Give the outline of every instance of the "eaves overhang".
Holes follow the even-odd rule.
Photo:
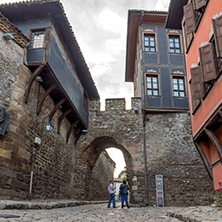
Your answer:
[[[127,35],[126,56],[125,80],[127,82],[133,82],[134,80],[135,61],[136,57],[136,52],[138,37],[138,33],[140,22],[145,23],[158,24],[162,23],[164,25],[167,14],[167,12],[163,11],[156,11],[136,10],[129,10],[128,13]]]
[[[26,1],[11,3],[4,4],[0,4],[0,12],[5,16],[11,21],[16,20],[27,18],[41,17],[46,16],[51,16],[57,26],[62,38],[63,42],[67,45],[67,49],[72,61],[75,65],[78,76],[86,92],[90,99],[99,99],[99,95],[96,87],[88,67],[81,51],[74,34],[71,26],[65,13],[62,5],[59,0],[34,0],[32,1]]]
[[[171,0],[169,5],[168,14],[166,19],[165,28],[172,29],[180,29],[181,31],[181,24],[183,16],[183,6],[187,4],[188,0]]]

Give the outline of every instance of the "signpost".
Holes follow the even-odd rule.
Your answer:
[[[163,183],[163,176],[161,175],[157,175],[155,176],[156,182],[156,186],[157,202],[157,206],[160,207],[164,207],[164,198]]]

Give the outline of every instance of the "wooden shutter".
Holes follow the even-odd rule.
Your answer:
[[[215,37],[215,41],[216,49],[217,57],[218,57],[222,58],[222,16],[219,17],[214,20],[214,19],[212,20],[214,32]]]
[[[200,67],[198,66],[199,67],[195,67],[190,69],[191,77],[191,87],[192,99],[199,99],[203,97],[204,95],[204,85],[202,81],[202,77]]]
[[[191,3],[189,4],[188,4],[183,7],[184,11],[185,21],[185,29],[187,36],[190,33],[194,32],[196,27],[196,23],[193,7],[192,3]]]
[[[217,75],[216,66],[216,59],[214,45],[213,43],[210,43],[204,46],[199,49],[200,55],[200,62],[202,66],[203,75],[204,81],[205,82],[215,79]]]
[[[208,0],[196,0],[194,1],[195,5],[195,9],[197,10],[201,8],[206,5],[207,1]]]

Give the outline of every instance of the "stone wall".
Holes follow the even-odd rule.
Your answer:
[[[107,189],[109,185],[109,181],[113,179],[114,165],[110,159],[102,152],[99,157],[92,171],[92,180],[90,184],[90,199],[93,200],[105,200],[109,199],[109,194]]]
[[[28,103],[24,104],[24,95],[31,73],[28,68],[23,65],[23,58],[24,52],[23,48],[13,41],[2,40],[2,34],[0,31],[0,106],[5,107],[10,116],[10,127],[5,136],[0,136],[0,197],[10,199],[24,199],[29,197],[30,178],[31,168],[34,173],[32,192],[32,198],[70,198],[82,200],[89,198],[98,200],[106,198],[99,193],[107,193],[107,187],[104,182],[99,182],[103,188],[92,192],[92,187],[96,186],[98,175],[104,175],[104,181],[109,182],[111,169],[100,158],[100,154],[107,148],[114,147],[122,150],[125,158],[130,189],[130,200],[135,203],[145,203],[145,197],[143,129],[143,116],[141,110],[141,98],[132,98],[132,109],[125,110],[125,99],[106,99],[106,111],[100,111],[100,105],[98,101],[91,101],[90,106],[89,124],[88,133],[81,136],[75,147],[75,134],[72,133],[68,143],[66,143],[66,135],[69,128],[69,121],[63,120],[60,130],[60,134],[57,134],[57,122],[62,113],[58,110],[55,114],[52,121],[55,130],[49,133],[44,130],[48,115],[55,105],[49,96],[45,101],[41,113],[37,116],[36,112],[38,101],[45,91],[36,80],[31,89]],[[210,202],[210,195],[212,188],[212,183],[192,143],[190,117],[185,113],[163,113],[161,114],[148,114],[146,118],[146,136],[148,169],[148,191],[149,205],[156,205],[155,180],[155,174],[162,174],[164,179],[165,205],[183,205],[206,204]],[[36,136],[41,138],[42,143],[39,147],[33,143]],[[101,169],[101,164],[106,167]]]
[[[212,181],[207,173],[207,172],[192,141],[192,137],[190,117],[187,113],[165,113],[161,114],[146,114],[146,137],[147,149],[148,171],[148,183],[149,203],[152,205],[156,205],[156,198],[155,175],[159,174],[163,175],[165,203],[166,206],[176,206],[199,205],[208,205],[212,200]]]
[[[45,125],[47,121],[47,117],[54,107],[54,103],[49,96],[44,102],[41,113],[37,116],[37,103],[45,91],[37,81],[34,82],[30,92],[28,103],[24,103],[24,96],[28,81],[31,75],[30,69],[23,65],[24,49],[14,41],[5,41],[2,37],[3,33],[0,32],[0,105],[6,109],[10,116],[10,123],[8,131],[4,136],[0,136],[0,199],[26,199],[30,197],[30,176],[33,168],[33,180],[31,198],[62,198],[85,199],[89,196],[86,195],[89,190],[85,183],[85,179],[91,171],[88,170],[88,160],[84,158],[84,153],[82,156],[82,150],[75,147],[75,136],[72,132],[67,145],[66,140],[67,132],[70,126],[67,120],[63,120],[60,130],[60,134],[57,134],[57,122],[62,113],[58,110],[55,114],[52,121],[54,128],[52,132],[46,132]],[[40,137],[42,144],[39,146],[34,144],[34,137]],[[105,174],[104,177],[110,176],[110,172],[113,168],[112,165],[108,172],[108,176],[102,168],[101,174]]]
[[[163,175],[165,204],[167,206],[174,206],[203,205],[211,203],[212,199],[212,181],[208,175],[193,144],[191,130],[190,116],[186,113],[161,113],[157,114],[146,114],[146,144],[147,162],[148,184],[148,205],[156,205],[156,198],[155,175],[159,174]],[[106,100],[106,107],[105,111],[100,111],[99,102],[91,102],[89,133],[81,137],[77,145],[84,150],[86,155],[91,159],[89,166],[93,166],[98,156],[105,148],[114,147],[122,150],[126,161],[128,178],[130,186],[130,198],[132,203],[141,203],[145,204],[146,200],[145,193],[144,164],[144,145],[143,140],[144,136],[143,131],[142,116],[140,98],[132,98],[132,110],[125,110],[125,99],[110,99]]]

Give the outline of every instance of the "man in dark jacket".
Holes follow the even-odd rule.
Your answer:
[[[128,209],[129,208],[128,201],[128,193],[129,187],[126,183],[126,180],[123,180],[123,184],[120,185],[121,202],[122,205],[121,206],[122,209],[124,205],[124,200]]]

